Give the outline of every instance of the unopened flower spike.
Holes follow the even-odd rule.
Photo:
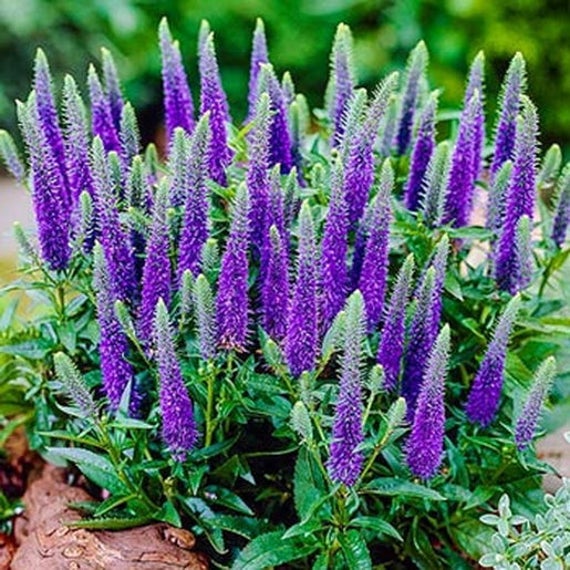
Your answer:
[[[226,169],[231,161],[232,154],[228,145],[226,123],[229,119],[227,98],[222,86],[215,49],[213,33],[209,32],[199,45],[200,98],[200,110],[201,116],[209,111],[210,117],[209,121],[211,133],[208,170],[210,178],[220,185],[225,186],[227,182]]]
[[[269,139],[269,167],[277,164],[281,164],[281,171],[284,175],[289,172],[293,166],[292,157],[292,141],[288,121],[288,112],[282,90],[273,68],[271,64],[261,64],[260,73],[258,80],[258,89],[259,93],[267,92],[270,98],[270,107],[271,113]]]
[[[257,18],[253,36],[248,91],[248,98],[249,110],[248,115],[249,119],[254,117],[259,93],[258,86],[258,79],[261,65],[269,62],[267,44],[263,19]]]
[[[437,472],[441,464],[443,456],[445,429],[445,415],[444,398],[450,348],[450,332],[449,325],[445,325],[439,334],[429,357],[418,398],[410,436],[406,445],[406,457],[407,463],[413,475],[425,480],[431,479]]]
[[[284,99],[287,106],[291,105],[295,99],[296,95],[295,86],[291,75],[289,71],[287,71],[282,75],[281,87]]]
[[[566,237],[568,226],[570,222],[570,163],[565,166],[558,184],[559,199],[557,204],[555,218],[553,223],[552,238],[556,245],[560,247],[564,244]]]
[[[224,349],[241,351],[246,348],[248,338],[249,320],[248,277],[248,255],[250,231],[249,226],[249,215],[250,203],[249,194],[246,186],[242,184],[238,188],[232,207],[230,231],[221,262],[221,269],[218,284],[218,292],[216,300],[216,307],[218,338],[219,345]]]
[[[369,228],[364,257],[358,285],[364,299],[368,333],[374,331],[381,319],[384,309],[384,301],[388,268],[388,261],[391,215],[391,197],[394,184],[394,172],[389,159],[386,159],[382,166],[378,192],[371,206],[369,221]]]
[[[273,338],[280,341],[286,336],[286,322],[284,317],[287,313],[289,297],[289,272],[287,252],[283,242],[282,236],[275,225],[272,225],[269,232],[269,249],[267,257],[267,267],[262,284],[261,296],[262,304],[262,315],[263,329]]]
[[[69,206],[65,196],[65,183],[52,146],[48,143],[46,134],[40,122],[34,91],[26,104],[18,102],[17,107],[20,127],[27,149],[30,167],[32,203],[37,226],[41,256],[51,270],[62,270],[67,267],[71,253],[69,244],[70,218]]]
[[[391,392],[397,389],[399,380],[405,339],[405,324],[406,310],[408,305],[415,263],[411,253],[406,259],[399,273],[386,311],[378,349],[377,361],[384,369],[384,387]]]
[[[457,139],[452,153],[445,210],[445,222],[453,222],[455,227],[462,227],[468,224],[471,213],[476,179],[473,166],[475,159],[475,155],[479,142],[478,137],[479,129],[478,124],[481,104],[479,91],[475,91],[461,117]]]
[[[412,136],[412,131],[416,109],[420,92],[420,86],[428,64],[428,53],[424,42],[420,41],[410,54],[407,65],[406,74],[404,78],[404,83],[402,91],[396,136],[396,148],[398,155],[402,155],[406,153],[409,147]]]
[[[345,327],[341,365],[341,373],[339,393],[335,408],[330,456],[327,465],[327,469],[333,482],[340,483],[350,487],[356,483],[362,471],[364,457],[360,447],[364,439],[362,421],[363,410],[362,401],[362,374],[363,344],[365,336],[365,320],[364,301],[360,291],[355,291],[347,301],[345,312]]]
[[[165,121],[168,141],[170,141],[175,128],[180,127],[190,134],[194,127],[194,107],[178,43],[173,41],[166,18],[162,18],[159,27],[159,37],[162,62],[162,76],[165,110]]]
[[[493,336],[471,387],[466,406],[466,412],[470,421],[485,427],[491,423],[495,417],[499,407],[504,377],[506,355],[509,338],[521,304],[521,300],[518,294],[508,304],[499,319],[494,331]]]
[[[428,165],[422,185],[422,195],[420,199],[420,209],[423,213],[427,225],[432,228],[439,226],[443,217],[449,178],[450,158],[450,146],[448,141],[443,141],[437,145]]]
[[[195,319],[201,357],[205,360],[212,360],[216,355],[217,337],[215,311],[214,299],[211,287],[205,275],[200,274],[194,282],[193,291],[193,298],[195,310]]]
[[[198,433],[194,417],[193,405],[184,382],[175,349],[174,334],[170,321],[167,308],[163,300],[160,300],[156,306],[153,337],[155,346],[159,380],[159,397],[162,420],[161,435],[163,441],[171,453],[174,460],[181,462],[185,461],[189,452],[195,447],[198,437]]]
[[[141,301],[138,314],[138,330],[140,339],[145,343],[149,342],[152,337],[154,310],[159,299],[163,299],[165,303],[169,303],[172,283],[171,267],[169,255],[170,250],[169,229],[167,214],[169,199],[168,179],[162,179],[156,192],[153,208],[153,216],[150,235],[146,247],[142,283]]]
[[[182,195],[185,205],[185,210],[179,245],[178,270],[178,282],[186,269],[190,269],[195,276],[200,272],[200,257],[202,248],[208,237],[209,227],[210,192],[207,185],[208,173],[208,151],[211,134],[209,123],[209,113],[201,117],[189,142],[186,164],[179,165],[187,171],[180,178],[185,188]],[[175,192],[172,188],[173,197]]]
[[[486,227],[494,231],[499,234],[503,227],[505,219],[506,210],[507,192],[509,185],[510,178],[512,173],[513,164],[511,160],[507,160],[502,165],[495,175],[489,187],[489,192],[487,210]]]
[[[517,120],[516,141],[514,154],[513,167],[506,193],[505,214],[503,227],[495,253],[494,275],[500,289],[513,293],[522,289],[526,283],[522,276],[524,272],[520,265],[521,259],[516,255],[517,247],[517,227],[521,218],[526,215],[531,223],[534,215],[536,192],[538,137],[538,117],[536,109],[532,102],[527,97],[523,96],[521,113]]]
[[[546,152],[542,161],[539,173],[537,177],[537,187],[540,188],[554,184],[559,176],[562,163],[562,152],[559,145],[554,144],[549,147],[548,152]]]
[[[379,146],[380,154],[382,157],[386,158],[391,156],[394,145],[395,136],[398,123],[398,110],[397,97],[392,95],[389,102],[385,115],[382,122],[381,129],[382,134]]]
[[[58,352],[53,356],[55,372],[58,379],[67,395],[79,409],[85,418],[94,418],[97,414],[97,406],[86,382],[83,376],[79,371],[74,363],[66,353]]]
[[[325,222],[322,244],[321,270],[320,274],[321,282],[320,287],[321,313],[323,330],[327,330],[337,314],[344,306],[348,290],[348,275],[347,262],[349,222],[348,217],[348,210],[343,189],[343,172],[342,165],[338,159],[332,166],[330,187],[331,191],[329,206]]]
[[[346,112],[355,87],[355,75],[353,63],[353,38],[349,27],[346,24],[340,23],[337,28],[333,44],[331,55],[331,73],[329,81],[331,92],[331,97],[329,113],[333,129],[331,140],[333,146],[340,144],[344,133],[344,116]]]
[[[121,147],[121,157],[124,163],[129,168],[135,156],[140,153],[141,145],[139,129],[135,111],[131,104],[127,102],[122,109],[122,113],[120,118],[119,135]]]
[[[168,168],[171,179],[171,206],[175,208],[185,205],[188,196],[191,190],[189,187],[189,169],[188,165],[189,159],[189,155],[190,137],[183,128],[177,127],[174,130],[169,150],[168,159]],[[207,156],[205,149],[200,149],[200,156]],[[192,164],[199,164],[196,160]]]
[[[317,251],[314,222],[309,204],[305,201],[300,210],[298,233],[299,237],[296,279],[287,317],[287,334],[285,342],[285,357],[291,374],[296,377],[300,376],[302,372],[312,370],[316,362],[318,346],[317,289]]]
[[[124,103],[121,91],[119,76],[113,56],[109,50],[102,48],[101,52],[102,56],[102,68],[103,74],[104,90],[109,103],[112,118],[116,129],[120,130],[121,119]]]
[[[527,82],[526,75],[526,63],[521,53],[517,52],[513,58],[506,73],[501,90],[499,113],[494,138],[494,153],[491,168],[491,175],[495,174],[506,160],[513,159],[515,147],[516,119],[521,105],[521,97],[526,91]]]
[[[114,151],[120,154],[121,148],[119,135],[114,123],[109,102],[105,95],[99,78],[93,65],[89,65],[88,76],[89,97],[91,102],[92,126],[93,136],[100,138],[107,152]]]
[[[15,178],[17,182],[21,184],[24,182],[26,175],[26,167],[22,161],[17,148],[10,134],[4,130],[0,130],[0,155],[8,172]]]
[[[411,210],[417,210],[419,206],[422,192],[422,183],[425,178],[429,163],[435,148],[436,122],[436,117],[438,101],[438,93],[434,92],[430,96],[420,116],[418,129],[411,157],[410,168],[404,192],[404,198],[406,207]]]
[[[368,101],[367,92],[363,87],[359,89],[355,89],[347,105],[346,111],[342,118],[343,126],[343,136],[339,148],[340,153],[343,164],[347,164],[352,143],[363,122]]]
[[[100,332],[99,350],[101,363],[101,371],[104,390],[113,411],[117,409],[124,391],[128,383],[133,381],[133,370],[126,358],[128,351],[128,341],[115,313],[115,304],[117,297],[113,283],[113,278],[109,270],[109,265],[105,258],[108,257],[99,243],[94,246],[94,259],[93,282],[97,304],[97,315]]]
[[[532,385],[525,402],[517,418],[515,428],[515,442],[518,449],[522,450],[529,446],[536,433],[537,427],[540,420],[542,408],[551,388],[556,372],[556,360],[551,356],[541,364],[534,377]]]

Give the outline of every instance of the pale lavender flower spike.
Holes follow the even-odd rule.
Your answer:
[[[124,103],[121,91],[119,77],[115,62],[109,50],[102,48],[102,67],[105,90],[114,124],[116,130],[120,129],[121,118],[123,110]]]
[[[258,87],[258,80],[261,65],[269,62],[267,44],[264,24],[262,19],[258,18],[256,21],[256,25],[253,36],[248,93],[248,101],[249,105],[248,120],[254,117],[259,94]]]
[[[482,166],[482,156],[485,139],[485,122],[484,105],[485,101],[484,86],[484,73],[485,59],[483,51],[479,51],[472,63],[470,69],[463,102],[463,111],[462,115],[466,114],[471,99],[476,91],[479,95],[479,103],[474,122],[473,174],[474,181],[478,179]]]

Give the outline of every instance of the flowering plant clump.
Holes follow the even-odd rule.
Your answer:
[[[412,51],[406,72],[385,77],[371,95],[359,87],[352,59],[350,29],[341,23],[334,40],[325,108],[312,111],[286,72],[281,80],[270,62],[262,21],[258,21],[253,38],[247,117],[241,129],[234,126],[219,74],[213,34],[203,22],[198,41],[198,72],[186,71],[180,48],[164,20],[159,28],[167,144],[162,157],[153,144],[141,150],[135,110],[124,98],[112,56],[104,51],[102,73],[89,67],[87,107],[74,79],[66,76],[61,94],[53,87],[46,56],[38,51],[31,95],[17,106],[26,160],[7,132],[0,135],[0,147],[8,169],[31,192],[37,224],[37,241],[16,227],[23,254],[22,276],[4,291],[26,291],[33,302],[24,321],[9,309],[10,331],[2,334],[3,384],[18,394],[32,446],[50,461],[77,469],[94,485],[94,502],[77,506],[86,516],[73,527],[117,529],[159,520],[193,529],[217,567],[254,570],[288,563],[293,568],[367,568],[388,562],[395,568],[466,568],[486,552],[489,530],[478,518],[506,491],[514,508],[540,507],[540,476],[550,469],[536,458],[532,444],[556,371],[554,355],[568,332],[549,284],[570,251],[563,246],[570,217],[570,168],[562,169],[559,147],[550,148],[539,166],[538,114],[526,91],[525,60],[517,53],[505,76],[494,130],[486,122],[483,53],[472,63],[460,112],[438,111],[438,93],[427,86],[428,51],[422,42]],[[193,103],[189,83],[199,85],[200,103]]]

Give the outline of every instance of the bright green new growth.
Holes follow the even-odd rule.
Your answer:
[[[92,417],[96,415],[97,411],[97,407],[86,383],[84,378],[80,373],[75,365],[72,361],[66,354],[59,352],[54,355],[54,363],[56,375],[62,386],[66,394],[86,417]]]

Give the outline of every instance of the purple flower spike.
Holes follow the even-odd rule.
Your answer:
[[[70,257],[69,235],[70,223],[68,204],[64,197],[65,183],[52,147],[48,142],[46,132],[41,126],[38,107],[33,92],[26,104],[18,102],[18,116],[29,159],[31,183],[32,200],[37,227],[42,258],[52,270],[62,270],[66,268]]]
[[[250,218],[251,236],[252,244],[255,252],[260,254],[266,232],[266,218],[269,205],[269,180],[268,176],[269,162],[270,114],[270,96],[266,93],[262,93],[259,97],[255,111],[254,121],[249,140],[249,162],[246,177],[246,181],[251,201]]]
[[[331,175],[331,193],[329,207],[326,217],[322,242],[321,281],[321,311],[323,331],[328,329],[337,314],[344,306],[348,290],[348,282],[347,257],[349,224],[347,206],[343,191],[343,175],[341,162],[337,161],[333,165]]]
[[[258,79],[260,72],[261,65],[269,62],[267,44],[263,20],[257,18],[253,37],[250,68],[250,73],[248,89],[248,103],[249,105],[248,120],[254,117],[259,93],[258,88]]]
[[[98,76],[93,65],[90,65],[88,72],[88,82],[92,113],[92,125],[93,137],[98,136],[102,140],[104,147],[107,152],[114,151],[121,154],[121,146],[119,136],[114,124],[110,105],[108,100],[105,96]]]
[[[538,126],[538,118],[536,109],[530,100],[523,96],[522,101],[523,108],[517,122],[515,153],[512,172],[506,194],[506,207],[504,224],[496,250],[494,272],[499,287],[512,293],[519,291],[525,284],[521,276],[525,274],[521,267],[517,264],[520,260],[517,255],[517,227],[521,218],[526,215],[531,222],[534,215],[535,194],[537,170]]]
[[[404,155],[407,151],[411,140],[415,114],[420,92],[421,83],[423,79],[428,62],[428,53],[424,42],[420,41],[410,54],[408,60],[407,67],[402,94],[396,138],[397,155]]]
[[[520,298],[517,294],[509,303],[498,321],[491,341],[471,387],[466,406],[466,412],[470,421],[479,424],[484,427],[492,422],[498,410],[504,378],[504,371],[507,347],[512,328],[521,304]]]
[[[519,450],[525,449],[531,442],[534,437],[540,417],[542,408],[552,385],[556,371],[556,362],[554,357],[549,357],[539,368],[535,375],[532,386],[525,403],[517,419],[515,429],[515,442]]]
[[[281,164],[281,173],[286,174],[291,170],[293,165],[292,154],[292,141],[288,121],[288,111],[281,87],[271,64],[262,64],[260,74],[258,80],[258,89],[259,93],[267,92],[270,98],[270,108],[271,112],[270,125],[269,148],[269,165]]]
[[[141,302],[138,315],[138,330],[140,338],[144,343],[148,343],[152,337],[154,310],[159,299],[163,299],[167,304],[170,300],[171,286],[171,268],[169,256],[170,245],[169,240],[169,228],[167,218],[167,210],[169,197],[167,180],[163,179],[159,184],[155,197],[153,211],[153,217],[150,237],[147,243],[145,255],[145,262],[143,272]]]
[[[479,95],[479,102],[474,121],[474,136],[473,159],[473,174],[474,180],[477,180],[481,171],[482,163],[482,155],[485,139],[485,123],[484,104],[485,100],[484,93],[484,71],[485,61],[484,54],[481,50],[474,59],[470,69],[463,104],[463,115],[465,115],[469,106],[469,102],[476,91]]]
[[[269,237],[270,246],[268,254],[267,266],[261,292],[263,319],[263,326],[266,332],[273,338],[281,341],[286,335],[286,326],[284,315],[286,315],[289,296],[288,260],[281,236],[276,226],[271,226]]]
[[[116,298],[124,301],[128,301],[137,296],[138,287],[136,281],[133,255],[131,243],[127,233],[121,225],[117,204],[117,198],[112,179],[108,158],[100,138],[96,137],[93,142],[91,167],[95,197],[95,202],[99,218],[99,226],[101,241],[107,262],[112,287]]]
[[[168,141],[172,141],[172,135],[175,128],[180,126],[190,135],[194,127],[194,108],[185,70],[183,64],[178,43],[173,41],[167,21],[164,17],[159,24],[159,35],[162,63],[162,75],[165,110],[165,121]]]
[[[389,243],[391,214],[391,195],[394,185],[394,172],[389,159],[386,159],[382,167],[378,192],[371,206],[370,216],[368,222],[369,230],[359,282],[359,287],[364,299],[367,318],[367,328],[368,332],[374,331],[380,320],[384,309],[384,302],[388,264]]]
[[[225,186],[227,182],[225,169],[231,161],[232,154],[228,146],[226,126],[228,104],[226,96],[222,86],[215,50],[213,34],[209,33],[200,46],[199,52],[200,92],[200,114],[210,113],[210,125],[211,135],[209,157],[209,172],[210,178],[220,185]]]
[[[506,160],[512,159],[515,147],[516,120],[521,104],[521,96],[526,92],[526,65],[523,57],[518,51],[513,58],[506,73],[501,92],[500,108],[498,120],[495,132],[494,147],[494,154],[491,166],[491,175],[495,174]]]
[[[103,79],[105,88],[105,92],[109,105],[114,125],[116,130],[120,129],[121,118],[123,110],[124,103],[121,91],[119,76],[115,62],[109,50],[102,48],[102,63]]]
[[[216,301],[216,308],[219,345],[224,349],[241,351],[246,348],[248,333],[248,318],[249,312],[248,289],[248,260],[249,236],[250,232],[248,219],[250,204],[248,191],[244,184],[238,188],[232,208],[232,216],[229,235],[221,262],[221,269],[218,284],[218,293]]]
[[[348,300],[345,311],[346,315],[345,321],[344,346],[341,368],[341,375],[339,393],[335,409],[330,456],[327,467],[331,480],[336,483],[341,483],[351,488],[357,481],[362,471],[364,457],[359,449],[364,439],[362,423],[363,408],[362,403],[362,371],[363,343],[365,336],[365,325],[364,302],[360,291],[355,291]]]
[[[119,406],[123,393],[129,382],[133,382],[133,370],[126,358],[128,351],[128,341],[115,314],[116,291],[103,248],[98,242],[94,248],[94,264],[93,283],[96,294],[97,308],[97,316],[100,332],[99,350],[100,356],[103,387],[110,404],[111,410],[116,410]]]
[[[570,163],[564,169],[558,183],[559,193],[559,199],[556,210],[552,233],[552,238],[557,247],[561,247],[565,242],[568,226],[570,222]]]
[[[317,250],[313,217],[308,203],[304,202],[299,217],[299,237],[297,271],[297,276],[287,318],[287,335],[285,343],[285,356],[290,371],[293,376],[298,377],[302,372],[312,370],[315,366],[317,355],[318,332],[317,309]]]
[[[406,207],[411,210],[417,210],[419,206],[423,181],[427,171],[428,165],[435,147],[436,126],[435,125],[438,100],[436,92],[431,95],[422,112],[419,121],[419,125],[415,144],[412,152],[410,168],[406,185],[404,198]]]
[[[208,237],[209,228],[208,227],[210,200],[209,192],[207,186],[207,172],[209,140],[210,140],[209,115],[205,114],[198,122],[189,144],[188,156],[188,162],[177,166],[183,169],[181,173],[175,170],[175,177],[183,187],[181,199],[185,199],[185,210],[180,240],[178,266],[178,281],[181,282],[184,271],[188,269],[196,276],[200,270],[200,257],[202,248]],[[172,195],[171,200],[176,196],[176,188],[171,188]],[[179,137],[185,137],[184,133],[175,134],[175,140]]]
[[[198,433],[194,418],[193,405],[184,382],[175,349],[174,335],[166,306],[161,299],[156,306],[154,325],[154,340],[159,379],[159,397],[162,420],[161,436],[163,441],[169,449],[175,461],[183,462],[198,440]]]
[[[406,460],[412,474],[424,480],[430,479],[437,473],[442,461],[445,430],[445,415],[444,400],[445,386],[450,348],[450,334],[449,325],[445,325],[439,334],[429,358],[418,399],[410,436],[407,442],[406,451]]]
[[[329,81],[330,88],[332,89],[331,96],[331,101],[330,116],[333,128],[332,143],[335,146],[341,142],[344,132],[344,116],[348,108],[349,102],[352,96],[355,85],[355,74],[352,60],[353,40],[350,29],[346,24],[340,23],[337,28],[333,44],[331,55],[331,75]]]
[[[480,111],[480,96],[477,90],[462,114],[457,139],[453,150],[450,167],[446,207],[445,222],[453,222],[455,227],[462,227],[468,224],[472,208],[472,203],[475,186],[475,176],[473,166],[475,153],[478,142],[478,119]]]
[[[34,80],[35,102],[37,107],[38,127],[42,130],[45,137],[45,144],[49,145],[55,160],[55,166],[60,172],[64,185],[61,189],[61,198],[69,205],[71,199],[67,186],[67,175],[65,169],[65,155],[63,137],[60,127],[58,114],[52,90],[52,80],[50,71],[46,56],[42,50],[38,49],[36,55],[34,66]]]
[[[405,318],[414,268],[413,256],[409,255],[406,259],[398,275],[385,316],[385,322],[382,330],[377,359],[384,369],[384,385],[386,390],[393,391],[398,387],[405,339]]]
[[[362,217],[374,179],[374,157],[373,148],[381,120],[387,108],[392,93],[397,83],[398,74],[394,73],[381,82],[376,90],[372,101],[367,111],[363,124],[357,131],[349,146],[348,157],[345,165],[344,190],[349,210],[349,220],[352,225]]]

